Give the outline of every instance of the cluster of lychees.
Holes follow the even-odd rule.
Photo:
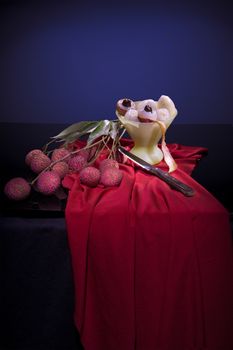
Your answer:
[[[52,151],[51,158],[38,148],[31,151],[26,155],[25,162],[35,174],[37,174],[36,178],[30,183],[23,178],[14,178],[7,182],[4,189],[4,192],[9,199],[16,200],[22,200],[28,197],[31,191],[31,185],[35,185],[35,190],[45,195],[52,195],[58,190],[62,183],[62,179],[69,173],[78,172],[80,176],[80,181],[81,183],[90,187],[96,187],[99,183],[106,187],[111,186],[118,186],[122,179],[122,172],[117,161],[112,159],[105,159],[100,162],[98,168],[92,165],[89,160],[92,156],[93,149],[80,149],[72,152],[65,148],[61,147]]]
[[[119,169],[119,165],[117,161],[112,159],[105,159],[100,162],[99,167],[100,168],[97,168],[93,166],[84,167],[80,172],[80,182],[88,186],[93,187],[97,186],[99,183],[107,187],[113,186],[117,186],[121,183],[123,172]]]

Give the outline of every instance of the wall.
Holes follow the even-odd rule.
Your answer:
[[[230,6],[223,1],[219,4],[192,1],[140,1],[120,0],[116,2],[92,1],[18,1],[1,1],[0,22],[1,36],[0,71],[0,121],[14,123],[72,123],[79,120],[114,119],[115,102],[121,97],[129,97],[133,99],[158,98],[162,94],[168,94],[176,103],[179,113],[175,123],[179,124],[231,124],[233,92],[232,86],[233,72],[232,60],[233,56],[232,35],[233,30]]]

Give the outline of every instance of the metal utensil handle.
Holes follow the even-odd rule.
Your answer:
[[[185,184],[179,180],[172,176],[168,173],[158,168],[152,168],[150,171],[152,172],[158,177],[164,181],[168,184],[174,189],[175,189],[181,192],[186,196],[190,197],[194,195],[195,193],[195,191],[189,186]]]

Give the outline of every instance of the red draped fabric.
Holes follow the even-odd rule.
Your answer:
[[[195,197],[186,197],[171,188],[165,183],[129,162],[119,165],[124,174],[120,187],[105,188],[100,185],[95,188],[90,188],[80,183],[78,174],[71,174],[64,179],[63,185],[70,190],[66,210],[66,218],[69,244],[71,252],[75,287],[75,303],[74,318],[85,350],[233,350],[233,260],[231,235],[228,213],[216,199],[190,176],[193,169],[207,149],[170,144],[169,148],[178,165],[178,169],[172,175],[194,188],[196,192]],[[125,146],[131,147],[132,143],[124,141]],[[161,163],[161,167],[166,170],[165,164]]]

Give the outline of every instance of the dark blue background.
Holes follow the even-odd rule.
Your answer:
[[[79,120],[96,119],[115,119],[115,103],[119,98],[128,97],[133,99],[158,98],[162,94],[167,94],[174,100],[179,112],[176,123],[192,124],[197,123],[219,123],[226,124],[232,122],[233,80],[233,34],[231,7],[223,2],[219,4],[191,1],[177,3],[170,1],[143,1],[91,2],[65,1],[2,1],[0,21],[1,31],[0,93],[1,97],[0,110],[0,122],[71,123]]]

